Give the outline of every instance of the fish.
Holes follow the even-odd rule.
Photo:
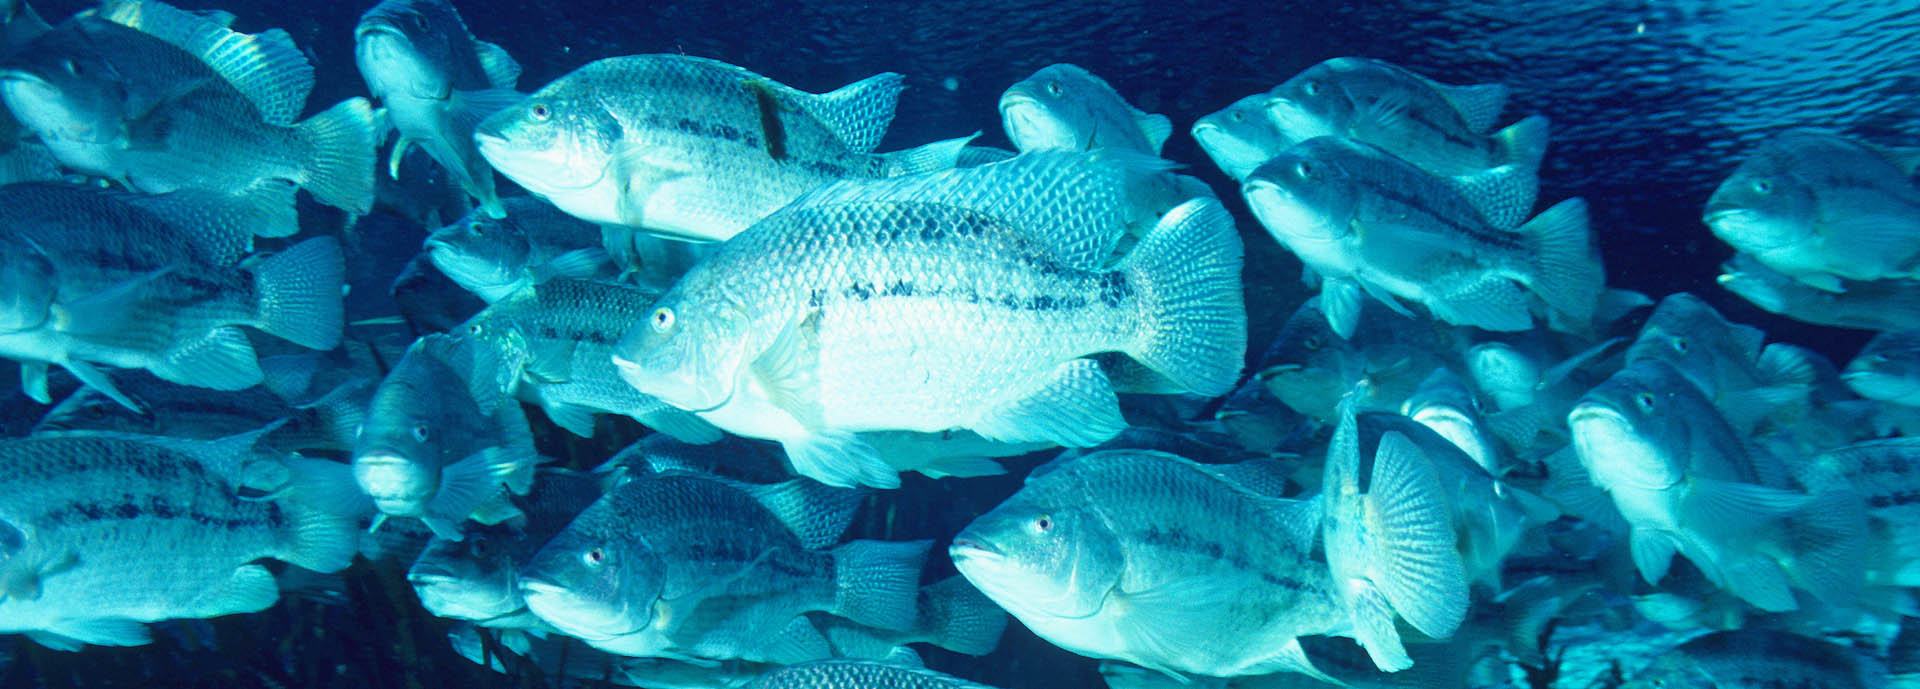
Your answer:
[[[732,434],[780,441],[797,473],[834,485],[899,486],[896,471],[855,433],[880,430],[932,432],[963,429],[1000,442],[1041,441],[1072,446],[1096,445],[1124,428],[1113,386],[1091,354],[1120,351],[1179,388],[1212,397],[1236,385],[1246,338],[1246,316],[1239,283],[1242,247],[1231,218],[1216,200],[1196,199],[1170,212],[1150,235],[1110,269],[1103,263],[1120,233],[1124,170],[1104,150],[1080,154],[1032,153],[1001,163],[909,178],[855,183],[822,191],[753,226],[683,277],[615,347],[615,360],[627,382]]]
[[[1684,291],[1663,297],[1625,353],[1627,363],[1657,358],[1668,362],[1700,390],[1736,427],[1749,428],[1782,410],[1803,406],[1814,380],[1814,369],[1805,350],[1781,343],[1765,344],[1765,332],[1753,326],[1732,323],[1703,299]]]
[[[1590,322],[1603,289],[1604,273],[1588,229],[1586,202],[1578,197],[1560,202],[1513,230],[1491,221],[1473,199],[1500,199],[1500,195],[1453,184],[1369,144],[1333,137],[1319,137],[1296,145],[1252,173],[1241,187],[1256,217],[1279,242],[1320,275],[1322,306],[1338,334],[1353,333],[1362,292],[1406,315],[1401,298],[1424,305],[1439,321],[1497,331],[1520,331],[1533,327],[1529,293],[1577,324]],[[1486,176],[1501,178],[1502,167]],[[1498,178],[1482,186],[1500,186]]]
[[[691,241],[723,242],[803,194],[831,181],[954,167],[964,137],[886,156],[871,154],[890,122],[904,79],[899,73],[881,73],[826,94],[805,93],[743,68],[705,58],[668,54],[607,58],[584,65],[483,121],[474,135],[481,154],[502,174],[569,214],[589,222],[630,227]]]
[[[1630,526],[1630,553],[1644,580],[1657,585],[1666,575],[1675,553],[1685,556],[1712,583],[1763,610],[1777,612],[1798,609],[1792,588],[1804,590],[1823,601],[1844,605],[1859,588],[1865,548],[1865,510],[1858,493],[1844,486],[1829,486],[1812,493],[1798,485],[1782,463],[1768,453],[1751,451],[1705,396],[1674,366],[1658,358],[1634,362],[1588,393],[1567,417],[1578,462],[1593,484],[1607,491]]]
[[[499,201],[507,216],[500,219],[489,218],[482,212],[474,212],[430,233],[423,246],[430,260],[447,277],[491,305],[524,288],[554,277],[611,278],[614,274],[612,260],[601,246],[601,230],[593,225],[574,219],[545,202],[523,195]]]
[[[1920,149],[1885,148],[1825,132],[1795,128],[1764,140],[1710,196],[1702,216],[1716,237],[1774,271],[1821,290],[1838,294],[1846,289],[1844,281],[1920,278],[1920,190],[1911,177],[1920,166]]]
[[[353,476],[383,516],[419,518],[439,537],[458,542],[465,537],[459,525],[470,517],[486,525],[520,515],[505,494],[526,495],[531,486],[534,466],[539,460],[523,410],[506,394],[510,370],[492,349],[465,343],[445,334],[434,334],[416,340],[375,391],[353,453]]]
[[[1847,366],[1842,375],[1846,385],[1861,396],[1870,399],[1909,406],[1920,406],[1920,329],[1887,330],[1875,336]]]
[[[1270,484],[1274,465],[1265,460],[1229,465],[1206,465],[1158,451],[1118,450],[1085,455],[1036,468],[1015,495],[969,523],[948,550],[961,574],[1038,636],[1061,648],[1088,657],[1124,661],[1174,676],[1231,676],[1289,671],[1325,678],[1303,652],[1298,636],[1351,633],[1355,624],[1326,565],[1310,557],[1321,522],[1321,503],[1272,497],[1244,488],[1239,478],[1248,476],[1257,485]]]
[[[1829,687],[1835,689],[1866,689],[1887,685],[1886,668],[1847,646],[1780,631],[1761,629],[1744,629],[1714,632],[1694,638],[1657,657],[1622,686],[1633,689],[1650,689],[1654,687],[1696,687],[1700,689],[1753,689],[1779,685]]]
[[[810,662],[771,669],[745,686],[754,689],[993,689],[983,685],[920,666],[887,661],[834,659]]]
[[[1444,85],[1384,60],[1343,56],[1315,64],[1268,92],[1266,112],[1291,146],[1322,136],[1337,136],[1373,145],[1419,168],[1441,176],[1467,176],[1510,165],[1518,182],[1508,188],[1504,205],[1518,212],[1516,223],[1533,207],[1537,191],[1537,174],[1547,146],[1549,123],[1542,115],[1529,116],[1504,129],[1489,134],[1504,107],[1509,90],[1502,84]]]
[[[651,658],[630,658],[599,651],[569,637],[502,634],[499,641],[482,638],[487,632],[473,625],[455,624],[447,634],[455,652],[468,660],[505,674],[527,676],[522,668],[529,664],[544,676],[606,682],[620,686],[640,686],[652,689],[738,689],[769,668],[766,664],[736,661],[697,663]]]
[[[0,188],[0,276],[6,331],[0,334],[0,355],[21,362],[25,390],[34,400],[47,404],[46,368],[56,364],[130,409],[138,409],[96,365],[144,369],[170,382],[222,390],[239,390],[263,380],[254,349],[238,326],[256,328],[305,347],[330,350],[341,340],[343,261],[337,239],[314,237],[274,254],[248,256],[251,240],[229,230],[256,216],[201,191],[149,196],[62,183],[21,183]]]
[[[613,360],[613,346],[633,323],[642,319],[659,294],[647,289],[607,282],[558,278],[527,287],[493,304],[455,330],[461,338],[492,350],[498,361],[517,362],[508,389],[538,403],[554,423],[580,437],[593,437],[596,413],[620,413],[686,442],[702,443],[720,440],[721,433],[703,419],[641,392],[624,382]]]
[[[497,220],[508,216],[495,191],[492,169],[474,145],[473,131],[484,118],[519,101],[522,95],[514,90],[521,68],[501,47],[475,39],[449,0],[385,0],[363,14],[354,32],[356,64],[371,94],[378,100],[399,137],[389,156],[388,176],[398,178],[399,161],[411,146],[420,146],[449,172],[478,204],[481,215]]]
[[[1402,405],[1400,411],[1405,416],[1426,426],[1458,448],[1490,475],[1497,475],[1505,470],[1500,447],[1485,424],[1474,392],[1459,375],[1448,369],[1438,368],[1428,375]]]
[[[1335,332],[1322,308],[1323,300],[1318,296],[1307,299],[1282,325],[1279,334],[1260,359],[1253,375],[1272,395],[1295,411],[1330,424],[1337,420],[1336,407],[1349,392],[1362,395],[1363,408],[1394,408],[1400,405],[1432,370],[1450,365],[1461,339],[1445,325],[1429,320],[1410,318],[1388,309],[1363,307],[1354,330],[1346,338]]]
[[[764,486],[737,483],[706,475],[671,472],[636,477],[618,485],[578,516],[536,554],[520,576],[529,609],[553,627],[611,653],[692,661],[696,659],[792,662],[827,657],[827,643],[801,613],[828,612],[867,626],[898,630],[912,626],[919,575],[929,542],[853,541],[835,546],[858,504],[861,492],[827,487],[805,479]]]
[[[1920,329],[1920,281],[1895,279],[1843,283],[1844,291],[1835,293],[1807,285],[1775,271],[1745,254],[1737,254],[1722,266],[1722,272],[1716,279],[1721,286],[1765,311],[1810,324],[1868,330]]]
[[[1870,440],[1833,448],[1819,454],[1810,463],[1825,470],[1832,470],[1844,478],[1866,501],[1869,522],[1868,555],[1865,578],[1869,585],[1907,587],[1920,583],[1920,470],[1920,438],[1896,437]]]
[[[960,576],[955,575],[941,581],[921,587],[915,603],[916,619],[909,629],[898,631],[876,629],[855,624],[842,618],[819,613],[810,614],[813,624],[827,639],[836,657],[884,659],[908,643],[926,643],[957,653],[983,657],[996,649],[1009,617],[999,606]]]
[[[110,376],[116,389],[139,407],[138,412],[91,388],[80,388],[54,406],[33,428],[32,435],[77,431],[106,431],[119,433],[213,440],[261,428],[279,421],[284,421],[259,441],[262,445],[282,452],[313,451],[349,451],[358,428],[365,399],[344,393],[305,407],[296,407],[267,389],[257,386],[235,391],[210,392],[205,389],[174,384],[142,371],[122,371]]]
[[[1143,112],[1131,105],[1107,82],[1084,68],[1068,63],[1056,63],[1044,67],[1004,91],[999,100],[999,111],[1008,137],[1019,151],[1084,151],[1099,148],[1117,148],[1158,156],[1173,129],[1167,116]]]
[[[313,82],[313,70],[286,32],[275,29],[256,35],[238,34],[219,22],[151,0],[110,0],[95,12],[64,22],[0,64],[0,96],[65,166],[151,194],[193,188],[251,199],[273,219],[253,229],[264,236],[288,236],[297,230],[293,188],[305,188],[322,202],[360,215],[370,211],[373,194],[374,121],[365,98],[349,98],[309,119],[297,122]],[[256,188],[272,192],[250,196]]]
[[[407,571],[407,578],[427,610],[436,616],[473,622],[476,626],[499,629],[551,630],[528,610],[519,588],[519,572],[542,546],[604,493],[604,480],[598,475],[555,469],[540,469],[529,493],[519,504],[525,524],[463,525],[464,540],[432,538]]]
[[[82,645],[135,646],[150,642],[147,623],[170,619],[211,617],[266,609],[281,595],[273,574],[257,561],[270,558],[324,573],[346,568],[355,553],[355,516],[330,509],[355,495],[343,465],[325,460],[291,458],[254,449],[258,431],[213,441],[81,432],[0,441],[0,454],[8,468],[0,484],[0,631],[23,633],[49,649],[78,650]],[[268,499],[243,496],[242,489],[267,490]]]
[[[1256,168],[1286,150],[1290,144],[1285,135],[1266,113],[1266,104],[1273,97],[1268,92],[1245,97],[1220,110],[1199,118],[1190,129],[1193,138],[1222,171],[1236,182],[1243,182]]]

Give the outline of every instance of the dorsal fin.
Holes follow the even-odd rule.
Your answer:
[[[888,72],[872,76],[825,94],[807,94],[801,97],[805,110],[829,129],[853,152],[870,153],[878,146],[893,118],[900,93],[904,90],[902,74]]]
[[[484,41],[475,40],[474,45],[483,72],[493,87],[500,89],[515,89],[522,67],[499,45]]]
[[[184,11],[154,0],[105,0],[99,9],[99,17],[145,33],[183,50],[199,59],[258,107],[265,122],[280,125],[292,124],[303,110],[314,83],[314,70],[286,31],[275,28],[254,36],[235,32],[215,19]]]

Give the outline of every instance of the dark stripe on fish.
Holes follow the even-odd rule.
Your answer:
[[[783,124],[780,119],[781,108],[774,94],[760,81],[748,81],[746,87],[755,100],[766,150],[771,158],[780,162],[787,158],[786,137]]]
[[[230,529],[263,526],[277,530],[287,525],[286,516],[275,502],[264,502],[265,514],[245,514],[217,515],[196,511],[193,506],[177,506],[159,496],[148,496],[143,500],[128,498],[126,502],[103,503],[75,503],[47,513],[38,520],[43,526],[75,525],[108,521],[129,521],[149,518],[161,520],[186,520],[200,526],[221,529]]]
[[[1207,559],[1226,562],[1238,570],[1253,572],[1264,582],[1288,591],[1306,591],[1310,589],[1304,582],[1255,566],[1241,558],[1237,552],[1231,554],[1218,542],[1194,537],[1184,532],[1150,528],[1132,534],[1134,540],[1148,545],[1187,554],[1199,555]]]

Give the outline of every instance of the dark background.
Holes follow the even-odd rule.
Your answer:
[[[527,92],[593,59],[631,53],[680,52],[734,62],[805,90],[825,91],[882,70],[902,72],[909,86],[883,150],[985,130],[982,142],[1003,145],[996,105],[1000,90],[1046,64],[1071,61],[1101,75],[1143,110],[1170,115],[1177,129],[1164,154],[1213,184],[1236,212],[1249,245],[1248,282],[1256,354],[1300,299],[1297,265],[1255,225],[1231,186],[1184,132],[1194,120],[1328,57],[1360,55],[1390,60],[1447,83],[1505,82],[1514,89],[1505,122],[1536,111],[1553,120],[1553,143],[1543,173],[1542,206],[1576,194],[1589,199],[1612,285],[1658,295],[1693,290],[1730,316],[1844,362],[1871,333],[1805,326],[1761,312],[1714,284],[1718,264],[1731,253],[1698,220],[1707,195],[1753,145],[1785,127],[1818,126],[1889,145],[1920,145],[1920,10],[1912,2],[1543,0],[1344,3],[999,1],[720,3],[590,0],[549,3],[497,0],[457,3],[476,37],[503,45],[525,67],[520,89]],[[0,639],[16,655],[0,672],[6,686],[147,686],[154,679],[183,686],[533,686],[537,679],[486,674],[446,652],[439,622],[422,614],[394,565],[357,564],[326,603],[297,599],[260,614],[165,626],[153,647],[56,654],[19,639]],[[283,27],[307,50],[319,76],[309,112],[365,91],[352,60],[351,29],[370,2],[183,2],[180,6],[232,10],[243,32]],[[866,536],[945,538],[1018,486],[1014,477],[935,483],[910,476],[907,488],[877,499],[857,531]],[[1090,662],[1051,648],[1014,624],[1001,651],[980,661],[931,651],[929,663],[1002,688],[1099,686]],[[421,229],[377,218],[361,230],[396,234],[363,246],[416,247]],[[576,465],[604,457],[633,430],[620,428],[572,448]],[[87,4],[68,1],[34,5],[54,22]],[[937,554],[930,578],[952,572]],[[392,274],[356,276],[383,287]]]

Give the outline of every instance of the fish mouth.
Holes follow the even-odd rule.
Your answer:
[[[1305,369],[1304,364],[1279,364],[1262,370],[1255,374],[1256,378],[1263,381],[1280,376],[1299,372]]]
[[[957,561],[972,559],[1002,559],[1005,555],[1000,549],[989,542],[962,535],[954,540],[949,549],[949,556]]]
[[[1018,93],[1009,93],[1002,101],[999,108],[1010,139],[1029,142],[1042,136],[1047,131],[1050,120],[1043,115],[1044,109],[1037,98]]]
[[[1606,422],[1630,425],[1627,418],[1618,411],[1609,405],[1595,402],[1586,402],[1577,405],[1569,414],[1568,419],[1569,425],[1585,422]]]
[[[455,583],[459,580],[449,574],[437,572],[410,572],[405,576],[412,585],[430,587],[445,586]]]
[[[569,593],[567,588],[542,577],[531,575],[523,575],[519,583],[520,590],[529,594],[563,595]]]

